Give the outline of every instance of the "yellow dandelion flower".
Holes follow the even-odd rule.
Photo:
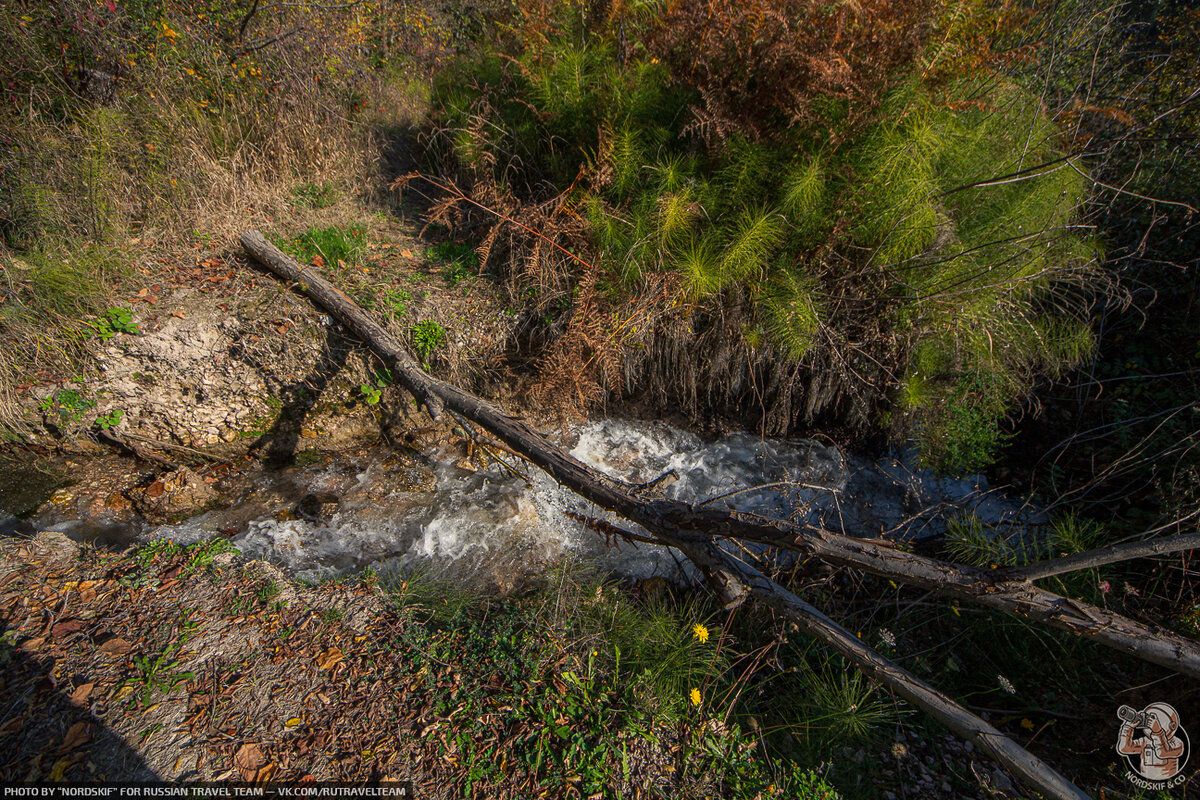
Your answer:
[[[701,702],[701,694],[698,688],[692,688],[690,692],[690,699],[693,705],[699,706]]]
[[[692,629],[693,636],[702,643],[707,642],[709,635],[707,627],[699,623],[695,623]]]

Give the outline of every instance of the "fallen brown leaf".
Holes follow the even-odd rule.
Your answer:
[[[67,753],[91,741],[93,734],[93,727],[91,723],[85,722],[77,722],[69,728],[63,740],[58,749],[58,754],[62,754]]]
[[[107,655],[114,656],[120,656],[128,654],[133,647],[130,643],[118,637],[115,637],[106,641],[98,647],[98,651]]]
[[[95,683],[87,683],[81,685],[74,690],[70,696],[70,700],[73,704],[81,706],[85,704],[94,688]]]
[[[243,780],[250,781],[254,779],[259,770],[265,762],[266,758],[256,743],[248,743],[242,745],[236,752],[234,756],[234,766],[242,776]]]
[[[50,635],[52,639],[60,639],[77,632],[82,629],[83,623],[77,619],[73,619],[58,623],[51,628]]]
[[[336,647],[331,647],[325,653],[318,662],[318,668],[323,671],[330,669],[343,659],[343,653],[341,649]]]

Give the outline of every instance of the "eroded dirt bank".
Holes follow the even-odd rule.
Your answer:
[[[336,449],[399,434],[428,422],[413,419],[412,401],[390,390],[390,376],[366,349],[301,296],[249,266],[239,252],[197,250],[190,256],[178,256],[141,266],[143,286],[118,306],[129,314],[118,323],[96,323],[104,329],[86,343],[92,358],[83,373],[53,382],[31,382],[21,387],[17,414],[31,443],[68,451],[96,452],[95,441],[111,445],[108,435],[162,459],[186,463],[206,454],[223,460],[250,453],[279,462],[289,461],[298,451]],[[361,266],[347,267],[336,276],[339,284],[378,314],[401,339],[412,339],[421,328],[432,334],[419,348],[430,367],[446,378],[499,392],[505,386],[493,373],[519,322],[492,281],[451,271],[399,222],[373,219],[363,222],[371,234]]]

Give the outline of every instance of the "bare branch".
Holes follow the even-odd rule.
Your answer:
[[[1032,581],[1134,559],[1185,551],[1200,548],[1200,533],[1164,537],[1121,545],[1114,545],[1059,558],[1029,564],[1024,566],[1007,568],[997,573],[1000,579],[1006,581]]]

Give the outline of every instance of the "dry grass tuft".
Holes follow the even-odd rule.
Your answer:
[[[98,11],[82,0],[65,0],[52,6],[24,1],[0,23],[0,45],[17,57],[0,67],[0,83],[10,98],[0,115],[0,329],[0,428],[21,433],[15,399],[28,385],[80,370],[87,350],[88,322],[115,305],[139,273],[191,259],[197,246],[216,253],[236,247],[236,236],[250,227],[283,227],[306,214],[303,187],[327,187],[332,210],[360,216],[346,199],[386,203],[385,152],[422,117],[427,100],[422,67],[449,39],[425,11],[383,3],[364,9],[287,4],[221,16],[199,3],[182,2],[159,14],[128,3]]]

